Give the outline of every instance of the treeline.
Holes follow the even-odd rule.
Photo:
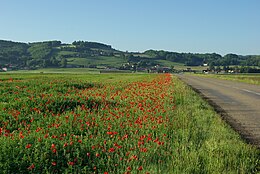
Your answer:
[[[173,52],[161,51],[149,50],[144,52],[144,54],[154,58],[159,59],[166,60],[174,62],[182,63],[188,66],[197,66],[205,64],[216,66],[227,66],[231,65],[250,66],[260,66],[260,56],[258,55],[241,56],[234,54],[228,54],[222,57],[221,55],[214,53],[199,54],[191,53],[181,53]]]
[[[29,45],[25,43],[20,43],[16,42],[6,41],[0,40],[0,65],[3,64],[24,64],[24,63],[29,56],[29,52],[28,51]]]
[[[213,65],[209,66],[208,70],[205,71],[218,73],[220,72],[231,73],[260,73],[260,69],[255,67],[249,66],[236,66],[238,65],[234,66],[211,66]]]
[[[100,43],[95,42],[79,41],[75,41],[71,44],[77,47],[78,48],[87,49],[85,48],[93,49],[93,48],[105,50],[110,50],[113,48],[109,45],[108,45]]]
[[[73,53],[73,54],[68,55],[63,55],[60,57],[65,58],[69,58],[73,55],[73,57],[83,58],[87,57],[104,56],[112,56],[115,51],[116,53],[116,50],[112,48],[112,46],[100,43],[95,42],[79,41],[75,41],[71,44],[73,45],[66,44],[62,44],[64,45],[59,48],[60,51],[69,51]]]
[[[9,41],[0,40],[0,66],[11,65],[17,67],[15,68],[28,67],[32,68],[43,67],[52,67],[63,66],[59,64],[63,61],[57,60],[55,56],[55,47],[61,46],[61,42],[59,41],[35,42],[37,43],[21,43]]]

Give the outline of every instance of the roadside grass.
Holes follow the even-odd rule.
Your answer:
[[[173,169],[172,173],[255,173],[259,172],[260,158],[260,150],[247,144],[242,141],[238,134],[217,115],[211,106],[204,101],[189,87],[175,77],[173,77],[175,82],[175,89],[176,109],[173,116],[175,119],[175,126],[173,129],[176,136],[176,140],[174,145],[176,150],[175,160],[173,160]]]
[[[0,170],[4,173],[15,173],[19,172],[32,173],[122,173],[128,172],[133,173],[201,173],[257,173],[259,169],[259,161],[260,151],[254,147],[243,142],[237,133],[232,130],[214,111],[211,107],[186,85],[175,76],[150,74],[23,74],[1,74],[0,91],[3,96],[0,100],[0,126],[1,130],[0,139]]]
[[[260,85],[260,74],[193,74],[195,75],[204,77],[215,78],[227,80],[229,80],[241,82],[247,83],[249,84]]]

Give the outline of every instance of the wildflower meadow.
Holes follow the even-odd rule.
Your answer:
[[[224,173],[257,173],[259,165],[259,150],[244,143],[235,132],[218,117],[210,107],[185,85],[176,78],[168,74],[150,75],[146,74],[126,75],[79,75],[29,74],[25,75],[19,74],[1,76],[0,81],[0,173],[130,173]]]

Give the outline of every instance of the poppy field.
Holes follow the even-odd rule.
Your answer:
[[[168,74],[109,74],[103,75],[97,74],[0,74],[0,173],[145,173],[257,173],[259,169],[259,150],[244,143],[234,131],[220,119],[210,106],[188,87],[176,78]]]

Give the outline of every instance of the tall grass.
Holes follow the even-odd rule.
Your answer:
[[[259,158],[260,152],[255,148],[246,144],[240,139],[239,135],[235,132],[215,113],[213,109],[194,92],[188,87],[174,77],[175,85],[175,91],[174,95],[176,100],[177,107],[172,117],[176,118],[175,123],[174,130],[176,137],[176,141],[174,144],[176,151],[176,158],[173,162],[173,168],[172,173],[257,173],[259,170]]]

